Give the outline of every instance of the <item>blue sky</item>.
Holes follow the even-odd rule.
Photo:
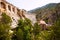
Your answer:
[[[49,3],[60,3],[60,0],[5,0],[7,1],[19,8],[22,9],[24,9],[28,11],[29,10],[35,9],[35,8],[43,6]]]

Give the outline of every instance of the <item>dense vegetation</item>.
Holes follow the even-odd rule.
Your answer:
[[[44,9],[44,12],[43,10],[40,12],[41,14],[38,18],[37,16],[38,20],[40,16],[42,18],[47,19],[45,20],[48,24],[49,21],[49,24],[52,20],[52,23],[55,23],[51,25],[53,26],[47,26],[47,30],[42,30],[41,25],[40,25],[36,22],[33,26],[31,21],[32,20],[30,20],[27,18],[23,19],[25,20],[21,19],[19,20],[17,25],[19,25],[14,29],[12,29],[10,28],[11,24],[11,22],[12,22],[10,17],[7,15],[5,14],[7,13],[2,13],[1,17],[2,15],[2,18],[0,18],[0,40],[60,40],[60,11],[59,7],[60,9],[60,4],[56,4],[58,5],[52,8],[51,9],[51,14],[49,10],[48,12],[49,9]],[[41,13],[45,13],[46,10],[47,14],[43,14]],[[12,30],[13,32],[14,33],[9,32]],[[38,14],[39,14],[39,13],[38,12]],[[54,18],[54,19],[53,20],[53,18]],[[51,20],[50,21],[50,19],[51,19]]]
[[[50,23],[51,21],[52,25],[53,26],[48,26],[47,29],[49,30],[42,30],[41,26],[40,25],[39,26],[37,22],[33,25],[35,26],[32,26],[31,21],[26,19],[24,20],[20,20],[18,24],[18,27],[17,27],[15,32],[16,36],[16,40],[60,40],[60,24],[59,26],[60,22],[60,11],[59,7],[60,9],[60,4],[52,4],[54,5],[50,4],[48,4],[52,6],[53,7],[49,7],[47,4],[47,7],[42,9],[41,10],[39,13],[37,12],[38,13],[36,17],[38,21],[39,20],[41,20],[38,18],[42,18],[47,22],[45,23]],[[48,7],[50,8],[47,8]],[[39,14],[40,14],[40,15],[39,16]],[[40,17],[37,17],[38,16]],[[19,32],[19,30],[20,30],[20,31]],[[17,31],[17,32],[16,33],[16,31]]]
[[[0,18],[0,40],[10,40],[11,39],[10,35],[11,35],[9,32],[9,30],[11,30],[10,26],[11,22],[12,22],[10,17],[7,15],[5,14],[7,13],[2,13],[2,16],[1,14],[2,18]]]
[[[39,23],[35,23],[34,26],[32,26],[31,21],[28,19],[22,20],[21,18],[19,21],[18,26],[14,31],[14,33],[15,37],[14,35],[13,40],[60,40],[60,18],[57,18],[59,19],[55,21],[54,25],[48,27],[48,30],[42,30],[40,25],[37,24]]]
[[[31,28],[33,27],[30,20],[26,18],[25,20],[21,19],[19,21],[18,26],[15,30],[15,33],[13,34],[17,34],[15,36],[17,37],[14,39],[19,40],[31,40],[31,35],[32,37],[31,33],[32,29]]]

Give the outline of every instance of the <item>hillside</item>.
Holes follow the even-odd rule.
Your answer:
[[[29,11],[29,12],[34,13],[36,13],[43,9],[54,7],[56,6],[56,3],[51,3],[44,6],[40,7],[39,7]]]
[[[53,24],[58,18],[59,17],[60,19],[60,3],[52,3],[45,5],[45,6],[34,9],[29,11],[29,12],[37,14],[36,15],[36,19],[38,20],[43,19],[48,23]]]

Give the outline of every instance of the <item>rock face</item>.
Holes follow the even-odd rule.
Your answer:
[[[37,14],[36,17],[37,21],[43,19],[45,19],[43,20],[47,22],[46,23],[50,24],[54,24],[55,21],[59,19],[57,18],[60,18],[60,3],[50,3],[52,4],[48,4],[40,8],[37,8],[29,12]]]
[[[32,20],[36,21],[35,16],[34,14],[28,14],[26,10],[17,8],[17,7],[11,4],[5,0],[0,0],[0,17],[3,12],[4,12],[11,17],[12,21],[11,26],[11,28],[15,28],[17,26],[18,22],[19,19],[23,19],[27,17],[27,18],[31,19],[32,22]]]
[[[16,21],[20,19],[20,18],[18,14],[20,13],[18,13],[20,10],[11,4],[9,3],[5,0],[1,0],[0,3],[1,7],[0,5],[0,15],[3,11],[4,12],[11,17],[12,21],[11,26],[11,28],[15,28],[17,25],[18,21]]]
[[[26,18],[30,19],[32,22],[33,25],[36,21],[36,14],[28,13],[25,14]]]

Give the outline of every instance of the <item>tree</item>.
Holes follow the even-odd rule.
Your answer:
[[[39,40],[40,35],[39,35],[41,31],[41,29],[40,24],[39,26],[37,22],[36,24],[35,22],[33,31],[35,40]]]
[[[7,15],[5,14],[7,13],[2,13],[2,18],[0,20],[0,40],[11,40],[10,33],[9,35],[9,30],[11,30],[10,27],[10,23],[12,22],[10,17]]]
[[[16,39],[19,40],[31,40],[31,36],[32,28],[31,30],[32,25],[30,20],[26,18],[24,19],[26,20],[21,19],[17,22],[20,22],[18,23],[18,27],[16,29],[16,33],[15,31],[16,37]]]
[[[58,18],[58,19],[54,24],[52,27],[53,32],[53,36],[51,36],[51,40],[60,40],[60,18]]]
[[[18,29],[16,33],[17,39],[18,40],[23,40],[23,31],[20,29]]]

